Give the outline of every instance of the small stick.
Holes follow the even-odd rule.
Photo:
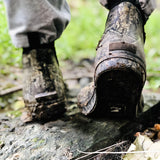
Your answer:
[[[5,96],[12,93],[22,90],[22,86],[18,86],[11,88],[0,91],[0,97]]]
[[[83,156],[76,159],[77,160],[81,160],[79,159],[85,158],[91,155],[96,154],[98,153],[96,152],[100,152],[98,154],[102,152],[100,151],[109,150],[107,149],[112,149],[114,147],[119,146],[127,142],[128,141],[122,141],[122,142],[114,144],[105,148],[98,150],[94,152],[83,152],[79,150],[77,151],[84,154],[87,154]],[[105,151],[105,153],[106,153],[106,152]]]

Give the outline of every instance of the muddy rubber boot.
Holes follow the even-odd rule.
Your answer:
[[[108,17],[105,30],[103,35],[98,45],[97,50],[97,55],[95,61],[95,65],[94,82],[90,84],[82,90],[78,96],[78,105],[82,111],[82,113],[86,115],[103,116],[107,117],[110,116],[118,116],[122,117],[131,118],[136,117],[138,112],[142,111],[143,106],[142,105],[143,103],[141,94],[146,78],[146,70],[144,50],[144,23],[143,16],[141,12],[138,7],[133,4],[129,2],[121,2],[113,7],[110,11]]]
[[[44,121],[53,120],[57,118],[62,115],[65,111],[65,95],[64,93],[65,89],[61,71],[60,71],[56,55],[55,50],[54,48],[42,48],[40,49],[24,49],[23,52],[22,62],[23,62],[24,79],[24,83],[23,94],[25,105],[25,111],[22,115],[22,119],[24,122],[33,121]]]

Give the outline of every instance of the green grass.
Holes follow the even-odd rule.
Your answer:
[[[145,51],[146,55],[147,69],[149,85],[146,86],[146,88],[149,88],[156,89],[160,87],[160,43],[159,45],[160,37],[160,25],[159,21],[160,17],[160,11],[157,10],[156,9],[150,17],[145,27],[146,32],[146,36]]]
[[[80,58],[85,57],[94,57],[96,53],[95,50],[97,44],[103,32],[107,15],[107,10],[101,7],[97,0],[92,2],[88,1],[82,1],[82,0],[77,3],[72,0],[75,4],[71,7],[71,15],[72,15],[70,24],[69,25],[62,36],[57,42],[56,44],[57,50],[57,52],[60,58],[65,59],[71,58],[77,60]]]
[[[107,15],[107,10],[100,6],[99,1],[79,0],[68,0],[71,8],[71,12],[72,16],[71,21],[67,28],[64,32],[62,36],[56,42],[56,48],[58,56],[60,60],[71,59],[75,61],[79,61],[82,57],[94,57],[96,53],[95,49],[98,42],[103,32]],[[160,76],[156,76],[160,74],[160,47],[159,43],[160,37],[160,25],[159,21],[160,17],[160,11],[156,10],[152,15],[147,23],[145,27],[147,37],[145,47],[146,58],[147,64],[147,71],[149,76],[148,80],[150,81],[146,87],[151,88],[158,88],[160,85]],[[12,44],[9,35],[8,36],[7,24],[5,16],[5,9],[3,4],[1,0],[0,1],[0,59],[0,69],[3,65],[3,69],[6,66],[21,66],[21,49],[16,49]]]
[[[7,23],[5,11],[5,8],[1,0],[0,1],[0,66],[9,65],[20,66],[21,56],[21,49],[17,49],[12,45],[9,34],[8,35]]]

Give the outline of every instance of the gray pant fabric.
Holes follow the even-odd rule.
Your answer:
[[[28,33],[34,32],[38,32],[40,44],[44,44],[52,42],[58,38],[60,36],[70,20],[70,13],[68,4],[67,4],[66,0],[4,0],[4,2],[6,6],[8,18],[9,31],[13,44],[17,47],[21,47],[25,48],[30,46],[29,42]],[[140,2],[142,10],[144,13],[146,20],[147,20],[149,16],[152,12],[154,9],[154,0],[135,0]],[[99,0],[102,5],[106,7],[108,3],[109,0]]]
[[[69,7],[66,1],[64,0],[4,0],[7,12],[9,31],[12,41],[15,46],[20,48],[21,47],[26,48],[24,47],[29,47],[29,44],[28,33],[33,32],[38,32],[40,44],[44,44],[52,42],[59,37],[69,22],[70,20],[70,14]]]

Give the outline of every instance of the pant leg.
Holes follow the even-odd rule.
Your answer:
[[[135,0],[135,3],[139,3],[141,7],[141,8],[146,20],[147,22],[147,20],[152,12],[153,12],[156,6],[155,4],[155,0]],[[112,3],[112,0],[99,0],[102,5],[107,8],[109,2]],[[123,0],[118,0],[121,1],[125,1]],[[128,1],[130,0],[126,0]]]
[[[33,32],[36,32],[38,36],[40,44],[44,44],[52,42],[58,38],[59,38],[65,28],[69,22],[70,18],[70,14],[69,7],[66,1],[67,0],[4,0],[5,6],[6,6],[8,21],[9,31],[13,44],[17,47],[28,47],[30,46],[29,37],[28,35]]]

